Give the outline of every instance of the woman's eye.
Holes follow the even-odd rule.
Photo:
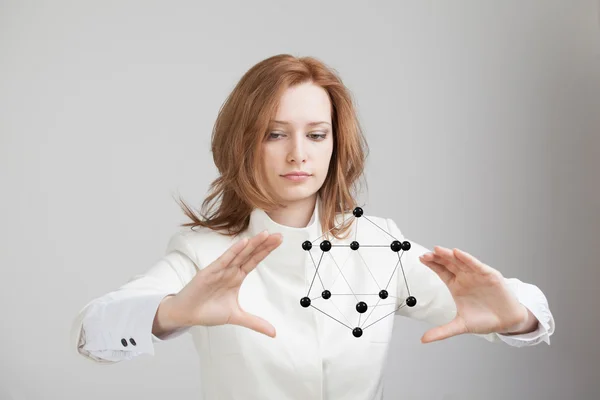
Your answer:
[[[310,133],[306,136],[313,140],[320,141],[325,139],[326,137],[326,133]],[[268,135],[267,139],[270,140],[276,140],[280,138],[280,137],[284,137],[287,136],[283,133],[277,132],[270,132]]]
[[[326,134],[319,134],[311,133],[313,134],[309,134],[309,136],[311,139],[320,140],[324,140],[326,138]]]
[[[268,138],[271,139],[276,139],[280,136],[282,136],[282,134],[280,133],[275,132],[271,132],[270,134],[269,132]]]

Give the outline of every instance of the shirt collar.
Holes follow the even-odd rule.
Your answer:
[[[282,243],[270,253],[264,261],[279,269],[284,266],[287,268],[292,267],[289,272],[303,273],[306,254],[302,247],[302,243],[307,240],[313,242],[320,243],[320,239],[322,232],[319,215],[320,215],[321,197],[317,194],[317,200],[310,220],[306,227],[292,227],[280,224],[271,219],[265,211],[259,208],[255,208],[251,213],[248,231],[250,238],[265,230],[271,233],[282,233]],[[294,271],[297,267],[298,271]]]

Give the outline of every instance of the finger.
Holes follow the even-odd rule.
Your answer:
[[[447,261],[439,255],[431,252],[429,252],[422,255],[422,257],[427,261],[432,261],[443,266],[444,266],[444,268],[448,269],[445,264],[447,263]]]
[[[243,238],[231,246],[219,257],[217,259],[214,264],[223,267],[229,265],[234,258],[245,248],[248,242],[248,238]]]
[[[266,250],[270,248],[270,252],[277,246],[273,247],[277,241],[281,238],[281,234],[271,234],[261,243],[257,246],[254,250],[246,259],[242,264],[242,266],[252,259],[251,258],[260,253],[261,254]]]
[[[235,322],[235,324],[245,327],[266,335],[273,338],[276,336],[276,331],[272,324],[271,324],[262,318],[243,311],[239,317]]]
[[[281,244],[282,240],[282,234],[273,234],[264,242],[260,249],[259,249],[252,254],[249,260],[244,263],[241,268],[248,274],[265,258],[277,247]]]
[[[422,336],[421,341],[423,343],[430,343],[436,341],[443,340],[455,336],[462,334],[467,333],[467,330],[463,323],[457,318],[447,324],[437,327],[433,328],[429,330]]]
[[[477,272],[483,273],[490,272],[489,267],[488,267],[476,258],[470,254],[459,249],[453,249],[453,253],[457,259],[458,259],[468,268]]]
[[[440,263],[444,265],[451,271],[455,274],[459,274],[462,271],[466,271],[467,269],[462,263],[461,261],[457,259],[451,250],[440,246],[434,246],[434,254],[438,255],[441,259],[440,258]]]
[[[277,247],[281,244],[282,240],[281,234],[273,234],[262,244],[260,248],[255,251],[247,261],[243,264],[241,268],[248,274]]]
[[[269,236],[268,232],[265,230],[256,235],[249,240],[245,248],[240,252],[237,255],[229,264],[229,266],[234,267],[238,267],[244,263],[248,258]]]
[[[434,261],[428,261],[432,256],[425,255],[420,257],[421,262],[432,270],[441,278],[444,283],[449,284],[449,282],[455,278],[455,275],[445,267],[445,266]]]

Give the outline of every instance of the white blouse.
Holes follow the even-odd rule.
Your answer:
[[[172,339],[186,333],[190,333],[200,360],[201,387],[205,399],[382,399],[384,367],[394,327],[401,327],[399,315],[439,325],[449,322],[456,316],[456,307],[447,287],[436,274],[420,262],[418,257],[430,250],[405,238],[393,220],[366,215],[356,217],[351,213],[338,216],[337,223],[349,218],[354,219],[348,239],[330,239],[331,248],[325,251],[320,247],[324,239],[319,223],[319,200],[307,228],[292,228],[275,223],[263,210],[256,209],[251,213],[250,225],[241,237],[251,237],[264,230],[283,233],[283,242],[245,278],[240,290],[239,301],[242,308],[269,321],[276,328],[277,336],[273,338],[236,325],[196,326],[179,330],[161,340],[152,334],[152,325],[158,305],[166,295],[178,293],[194,276],[198,270],[207,266],[237,241],[208,229],[182,230],[171,237],[164,257],[143,274],[137,275],[118,289],[94,299],[82,308],[73,323],[72,338],[77,353],[94,362],[113,363],[134,358],[142,354],[154,355],[154,343]],[[543,341],[548,344],[556,326],[545,296],[539,288],[515,278],[505,278],[510,290],[540,321],[537,330],[528,334],[507,336],[500,334],[478,335],[492,342],[500,342],[517,347],[535,345]],[[305,241],[313,243],[310,251],[302,248]],[[310,305],[303,306],[300,299],[310,297]],[[406,240],[411,247],[400,248]]]

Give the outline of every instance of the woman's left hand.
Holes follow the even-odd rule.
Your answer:
[[[522,305],[514,295],[509,290],[501,273],[480,261],[471,255],[458,249],[452,250],[435,245],[434,251],[425,254],[419,258],[422,263],[434,271],[443,281],[447,285],[456,304],[457,312],[455,319],[447,324],[431,329],[424,334],[421,341],[427,343],[466,333],[483,334],[494,333],[518,333],[532,326],[535,318],[526,307]]]

